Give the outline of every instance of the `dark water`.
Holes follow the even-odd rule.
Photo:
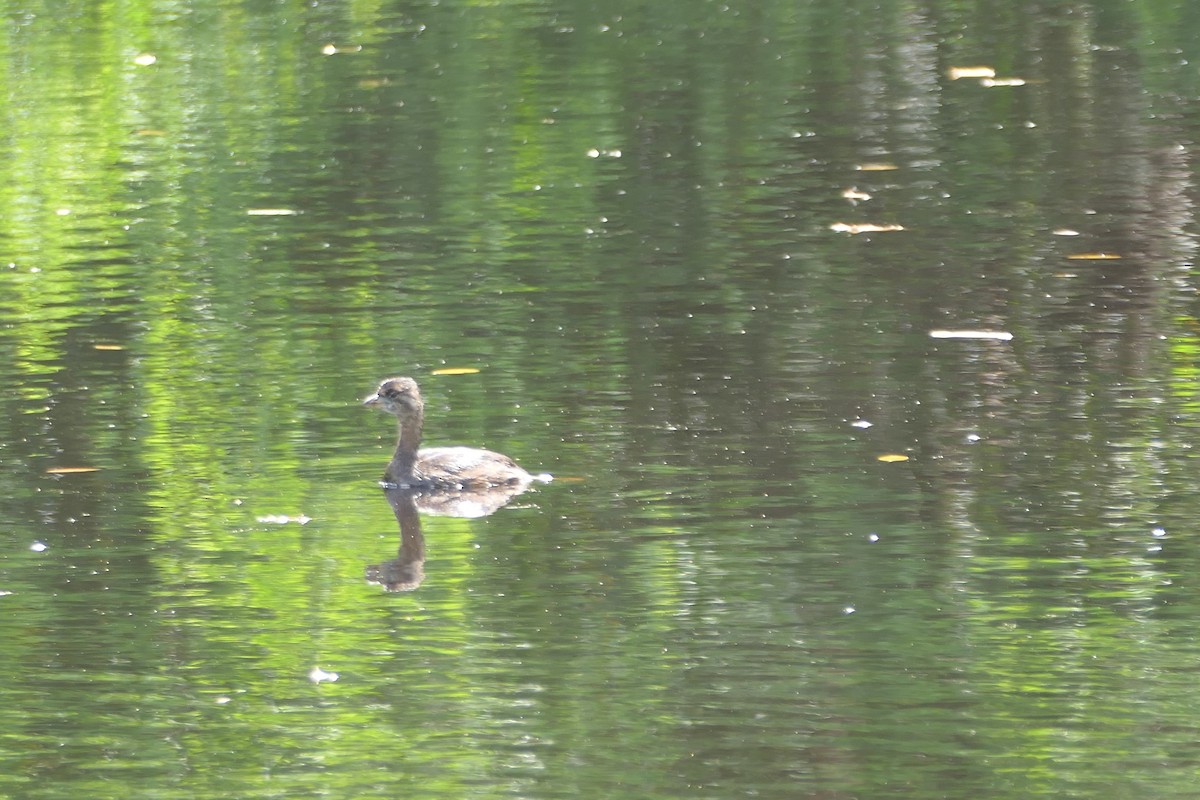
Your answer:
[[[30,4],[2,15],[0,187],[0,371],[6,429],[0,437],[0,796],[16,798],[503,797],[1140,798],[1194,795],[1198,640],[1200,353],[1195,203],[1200,14],[1185,2],[810,3],[615,3]],[[383,493],[376,482],[391,452],[392,423],[357,402],[388,374],[414,375],[426,392],[429,442],[492,447],[554,477],[489,516],[447,516]],[[931,338],[932,330],[1006,332],[1012,338]],[[992,86],[954,70],[992,66]]]

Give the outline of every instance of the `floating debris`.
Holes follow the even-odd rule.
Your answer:
[[[46,470],[45,474],[57,475],[62,474],[75,474],[95,472],[101,469],[98,467],[88,467],[80,466],[78,467],[53,467]]]
[[[482,371],[478,368],[468,367],[449,367],[432,370],[431,375],[440,376],[466,375],[471,374],[476,374]]]
[[[869,223],[855,224],[838,222],[830,225],[830,230],[837,232],[841,232],[848,233],[853,235],[862,233],[885,232],[901,231],[905,230],[903,226],[895,224],[890,224],[882,225]]]
[[[841,196],[853,203],[868,201],[872,199],[872,195],[868,193],[860,191],[855,186],[842,190]]]
[[[39,541],[35,541],[30,545],[29,549],[34,552],[43,552],[48,549],[48,545],[46,543]]]
[[[991,67],[980,65],[974,66],[952,66],[947,69],[947,75],[950,80],[957,80],[967,78],[979,78],[994,79],[996,74],[995,69]]]
[[[885,162],[879,162],[875,163],[865,163],[854,166],[856,170],[866,172],[889,171],[897,170],[898,166],[894,164]]]
[[[979,81],[982,86],[987,88],[998,87],[1008,87],[1023,86],[1027,84],[1027,80],[1020,78],[984,78]]]
[[[136,56],[133,60],[134,64],[141,66],[149,66],[156,63],[157,59],[153,54],[147,53],[143,53]]]
[[[286,208],[254,208],[246,210],[246,214],[250,216],[293,216],[299,214],[298,210]]]
[[[329,672],[325,671],[318,666],[314,666],[308,674],[309,680],[314,683],[329,682],[336,682],[339,678],[339,674],[335,672]]]
[[[106,343],[93,343],[93,350],[104,351],[122,351],[126,348],[123,345]]]
[[[1005,331],[983,330],[944,330],[938,329],[929,331],[928,335],[932,338],[941,339],[966,339],[1008,341],[1013,340],[1013,333]]]
[[[1076,230],[1067,228],[1059,228],[1052,231],[1052,235],[1061,236],[1076,236],[1080,235],[1080,232]]]
[[[860,419],[856,419],[850,423],[852,427],[863,429],[871,428],[874,424],[866,420]]]
[[[1083,253],[1068,255],[1067,260],[1089,260],[1096,261],[1119,260],[1123,257],[1117,254],[1101,252]]]
[[[909,457],[902,454],[890,453],[892,454],[882,454],[876,457],[876,460],[883,463],[896,463],[909,461]]]
[[[257,517],[256,521],[262,523],[285,525],[291,522],[295,522],[301,525],[305,525],[313,519],[302,514],[298,516],[294,517],[286,515],[266,515]]]

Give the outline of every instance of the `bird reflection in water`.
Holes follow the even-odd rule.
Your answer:
[[[366,579],[390,592],[412,591],[420,585],[424,577],[425,550],[420,514],[466,518],[477,518],[490,515],[527,489],[533,481],[548,482],[550,475],[531,476],[506,456],[491,451],[461,447],[419,448],[424,420],[424,404],[416,383],[410,378],[390,378],[381,383],[378,390],[363,401],[364,405],[387,411],[397,418],[398,436],[396,448],[383,479],[384,492],[399,525],[401,542],[396,559],[366,567]]]
[[[417,492],[409,489],[387,488],[385,494],[399,525],[401,539],[397,557],[379,564],[366,566],[365,576],[368,583],[381,585],[387,592],[400,592],[411,591],[419,587],[424,578],[425,546],[416,500]]]
[[[490,515],[526,489],[529,484],[457,490],[416,490],[391,486],[385,487],[384,494],[398,522],[401,540],[397,557],[382,563],[366,566],[365,577],[369,583],[381,585],[387,592],[400,592],[411,591],[419,587],[424,578],[425,544],[421,525],[420,514],[466,518],[477,518]]]

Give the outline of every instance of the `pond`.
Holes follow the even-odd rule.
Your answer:
[[[1056,3],[584,2],[211,3],[30,3],[3,16],[0,227],[0,379],[5,380],[0,493],[0,796],[18,798],[530,798],[1191,797],[1200,643],[1199,539],[1200,308],[1195,260],[1200,18],[1185,1]],[[396,425],[361,403],[388,376],[413,376],[425,397],[425,444],[489,448],[550,479],[497,498],[380,488]]]

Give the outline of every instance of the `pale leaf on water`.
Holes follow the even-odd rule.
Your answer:
[[[928,332],[930,338],[945,339],[964,339],[1009,341],[1013,339],[1013,334],[1007,331],[985,330],[957,330],[935,329]]]
[[[947,75],[950,80],[957,80],[967,78],[994,78],[996,74],[994,68],[977,64],[976,66],[952,66],[947,69]]]
[[[256,517],[256,522],[283,525],[293,522],[297,523],[301,525],[305,525],[313,519],[304,514],[296,516],[272,514]]]
[[[982,86],[987,88],[998,87],[1010,87],[1023,86],[1027,84],[1027,80],[1020,78],[984,78],[979,81]]]
[[[95,472],[101,469],[97,467],[56,467],[45,470],[45,474],[75,474]]]
[[[882,225],[870,223],[855,224],[838,222],[830,225],[830,230],[837,232],[842,232],[852,234],[901,231],[904,230],[904,226],[893,224]]]
[[[1097,252],[1093,253],[1083,253],[1068,255],[1067,260],[1088,260],[1095,261],[1118,260],[1122,258],[1119,254],[1115,254],[1102,252]]]
[[[116,344],[96,343],[92,345],[94,350],[103,351],[121,351],[125,349],[123,345]]]
[[[298,215],[298,211],[294,209],[284,208],[255,208],[246,210],[246,214],[250,216],[291,216]]]
[[[898,166],[891,163],[879,162],[873,163],[865,163],[854,166],[856,170],[865,172],[888,171],[898,170]]]
[[[480,372],[480,368],[466,367],[453,367],[451,368],[442,368],[433,370],[430,375],[441,376],[465,375],[472,374],[476,374]]]
[[[1059,228],[1052,231],[1052,235],[1061,236],[1076,236],[1080,235],[1080,232],[1076,230],[1067,228]]]
[[[873,197],[868,193],[860,191],[855,186],[842,190],[841,196],[845,199],[849,200],[852,202],[867,201]]]
[[[909,457],[902,454],[888,453],[890,454],[882,454],[876,457],[877,461],[885,463],[895,463],[908,461]]]

